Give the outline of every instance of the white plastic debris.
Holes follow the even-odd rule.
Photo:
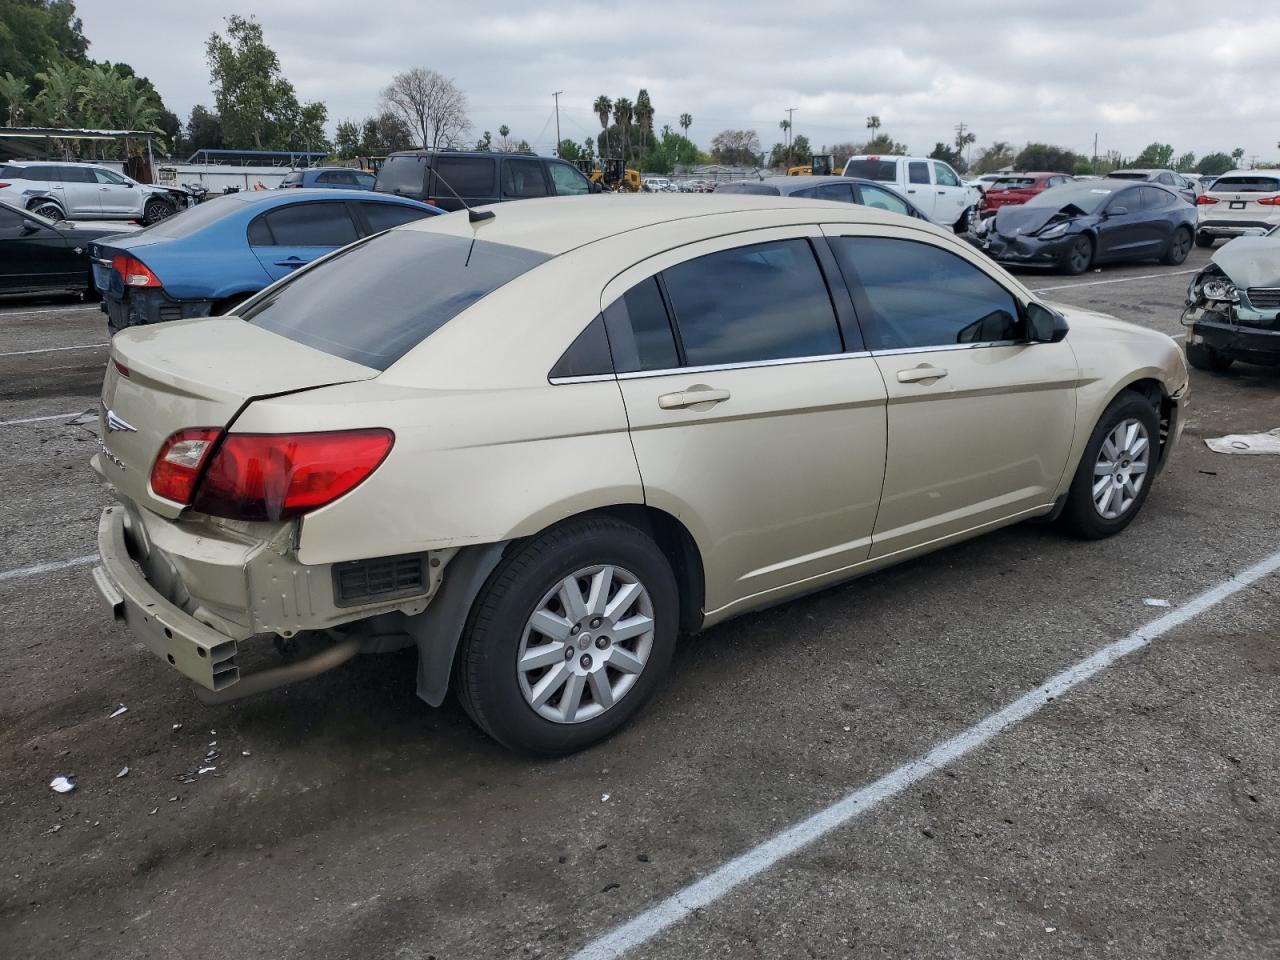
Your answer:
[[[56,792],[61,794],[70,793],[76,789],[76,778],[72,776],[61,775],[54,778],[50,783],[50,788]]]
[[[172,724],[172,731],[176,732],[182,728],[182,722]]]
[[[242,756],[245,757],[249,757],[251,756],[251,752],[247,750],[243,751],[242,752]]]
[[[1162,598],[1144,598],[1143,602],[1146,606],[1166,608],[1171,606],[1170,601]]]
[[[215,748],[217,745],[217,741],[213,739],[208,745],[209,748]]]
[[[168,802],[176,802],[181,798],[177,795],[175,795],[168,798]]]
[[[158,813],[159,807],[156,807],[151,810],[148,815],[154,815]]]
[[[1228,435],[1222,437],[1205,439],[1206,445],[1215,452],[1227,454],[1241,454],[1256,455],[1267,454],[1280,455],[1280,428],[1276,428],[1265,433]]]
[[[127,712],[127,707],[123,704],[119,704],[115,711],[110,714],[108,719],[113,719]]]
[[[1056,932],[1056,928],[1054,927],[1046,927],[1044,928],[1046,933],[1052,933]]]
[[[217,769],[217,767],[212,765],[210,766],[205,766],[198,768],[197,773],[201,775],[211,772]]]
[[[55,824],[46,832],[51,834],[59,831],[63,828],[61,824]]]
[[[601,796],[601,802],[608,802],[611,795],[608,793],[603,793]]]
[[[116,775],[116,779],[124,778],[129,775],[130,769],[126,764]]]
[[[846,732],[851,732],[851,727],[847,725],[843,727],[843,731]]]

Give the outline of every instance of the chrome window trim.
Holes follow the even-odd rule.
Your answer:
[[[870,351],[871,355],[877,357],[934,352],[978,349],[1019,345],[1029,345],[1032,341],[1020,340],[1001,340],[999,341],[981,341],[972,343],[950,344],[904,348],[898,348]]]

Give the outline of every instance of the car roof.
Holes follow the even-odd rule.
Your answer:
[[[1280,168],[1255,168],[1246,170],[1242,169],[1232,170],[1222,174],[1216,175],[1201,175],[1204,176],[1211,176],[1217,179],[1234,176],[1252,176],[1256,175],[1276,177],[1280,177]]]
[[[37,165],[42,166],[92,167],[106,169],[115,169],[104,164],[88,161],[60,160],[7,160],[0,163],[21,167]]]
[[[999,179],[1012,178],[1045,178],[1053,176],[1071,176],[1071,175],[1058,172],[1031,171],[1019,172],[1003,174],[999,175]]]
[[[472,225],[464,210],[405,225],[402,229],[447,233],[540,251],[554,256],[610,237],[672,221],[771,211],[812,216],[825,209],[822,220],[892,225],[902,225],[901,215],[863,206],[836,201],[734,193],[721,193],[691,195],[643,194],[611,194],[529,199],[475,208],[494,212],[494,218]],[[797,222],[796,216],[779,217],[779,226]],[[819,178],[784,178],[794,180]]]
[[[413,204],[425,205],[411,199],[391,194],[355,191],[338,188],[322,188],[302,191],[297,190],[277,189],[254,191],[240,191],[236,193],[222,195],[232,200],[247,204],[265,204],[275,200],[284,203],[311,202],[328,199],[362,202],[372,199],[376,202],[383,202],[387,201],[400,202],[408,201]]]
[[[1117,174],[1144,174],[1148,175],[1166,172],[1173,173],[1174,171],[1163,168],[1125,168],[1111,171],[1107,176],[1113,176]]]
[[[511,153],[492,151],[470,151],[448,150],[415,149],[390,152],[386,159],[399,156],[416,156],[421,157],[436,156],[486,158],[513,158],[548,160],[552,160],[557,158],[544,157],[535,153]]]

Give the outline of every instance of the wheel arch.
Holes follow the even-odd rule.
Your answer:
[[[59,199],[54,196],[42,193],[31,196],[27,199],[25,209],[29,211],[33,211],[42,204],[49,203],[57,207],[65,216],[66,212],[66,207]]]

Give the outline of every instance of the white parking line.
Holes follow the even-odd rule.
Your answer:
[[[0,353],[0,357],[5,357],[38,354],[50,352],[81,350],[105,347],[109,346],[109,343],[99,343],[85,344],[52,348],[47,348]]]
[[[64,307],[18,310],[5,310],[0,307],[0,320],[12,316],[27,316],[54,313],[65,313],[71,311],[93,310],[101,313],[101,308],[97,305],[77,304]]]
[[[1071,283],[1057,286],[1038,288],[1028,288],[1034,293],[1056,291],[1098,285],[1110,284],[1147,279],[1153,279],[1162,277],[1186,275],[1199,272],[1200,268],[1169,272],[1158,274],[1129,276],[1104,280]]]
[[[1125,656],[1136,651],[1280,568],[1280,550],[1238,574],[1211,588],[1176,609],[1103,648],[955,736],[744,853],[582,948],[572,960],[611,960],[647,942],[667,928],[698,910],[711,904],[759,874],[900,793],[937,770],[965,756],[1011,726],[1031,716],[1053,701]]]
[[[0,421],[0,427],[26,424],[50,421],[55,420],[71,420],[85,415],[92,412],[91,410],[83,410],[81,411],[52,415],[5,421]]]
[[[98,554],[93,554],[66,560],[41,563],[26,567],[0,572],[0,581],[15,580],[39,575],[48,572],[84,565],[98,560]]]

